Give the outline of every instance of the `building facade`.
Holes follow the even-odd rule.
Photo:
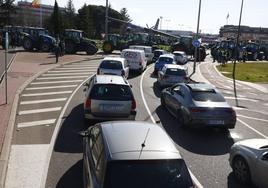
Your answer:
[[[240,36],[240,40],[243,41],[250,41],[262,43],[268,43],[268,28],[254,27],[245,26],[241,26],[240,29],[241,34]],[[237,38],[238,26],[232,25],[224,25],[224,26],[220,28],[220,37],[227,38]]]

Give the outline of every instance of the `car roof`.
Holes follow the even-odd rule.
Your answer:
[[[121,51],[124,52],[129,51],[134,52],[145,53],[144,50],[136,49],[125,49]]]
[[[125,58],[117,57],[106,57],[102,60],[111,60],[124,62],[125,60]]]
[[[104,141],[107,147],[107,153],[109,156],[110,160],[121,160],[154,159],[175,159],[181,158],[180,154],[175,145],[171,139],[163,129],[159,126],[148,122],[136,121],[113,121],[109,122],[105,122],[101,123],[101,125]],[[144,147],[141,146],[144,142]]]
[[[125,85],[129,85],[129,84],[126,79],[121,76],[115,75],[95,75],[95,84],[112,84]]]
[[[128,47],[132,47],[143,48],[153,48],[151,46],[147,46],[139,45],[131,45]]]
[[[192,84],[187,84],[188,87],[193,91],[216,91],[215,85],[214,87],[213,85],[206,83],[194,83]]]
[[[154,50],[154,52],[164,52],[166,51],[161,49],[158,49]]]
[[[185,52],[183,51],[174,51],[173,54],[177,53],[181,54],[185,54]]]
[[[164,57],[173,58],[174,60],[174,55],[172,54],[162,54],[162,56],[161,54],[159,58]]]
[[[181,65],[173,64],[166,64],[164,65],[166,68],[177,69],[181,69],[185,70],[188,68],[186,67]]]

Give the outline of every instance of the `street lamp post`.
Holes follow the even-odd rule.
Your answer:
[[[108,38],[108,0],[106,0],[106,5],[105,18],[105,40],[109,39]]]

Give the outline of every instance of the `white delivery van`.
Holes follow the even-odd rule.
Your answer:
[[[147,60],[145,56],[145,52],[143,50],[131,49],[124,49],[121,53],[121,57],[126,59],[127,60],[129,65],[129,69],[132,70],[139,71],[141,73],[146,69],[147,65]]]
[[[128,47],[131,49],[135,49],[144,50],[147,61],[148,62],[152,62],[152,60],[154,56],[153,50],[151,46],[146,46],[136,45],[132,45]]]

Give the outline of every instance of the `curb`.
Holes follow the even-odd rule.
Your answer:
[[[65,62],[60,64],[56,64],[55,66],[40,71],[30,78],[23,83],[16,92],[13,102],[7,128],[3,144],[1,153],[0,154],[0,188],[4,188],[9,158],[10,151],[12,138],[13,134],[16,116],[17,108],[20,94],[32,81],[41,75],[50,70],[60,66],[77,62],[82,62],[80,61],[68,61],[70,62]],[[86,61],[102,59],[104,57],[96,57],[91,59],[86,60]]]
[[[267,89],[264,87],[260,85],[254,83],[243,81],[237,80],[235,81],[241,84],[244,84],[255,89],[261,91],[259,92],[268,93],[268,89]],[[216,72],[221,76],[228,80],[233,81],[233,79],[231,79],[223,75],[216,67],[218,65],[214,64],[213,67]]]
[[[8,71],[14,60],[17,55],[17,53],[13,56],[12,57],[9,62],[7,66],[7,71]],[[5,74],[5,72],[3,72],[3,73],[0,77],[0,83],[1,85]]]

